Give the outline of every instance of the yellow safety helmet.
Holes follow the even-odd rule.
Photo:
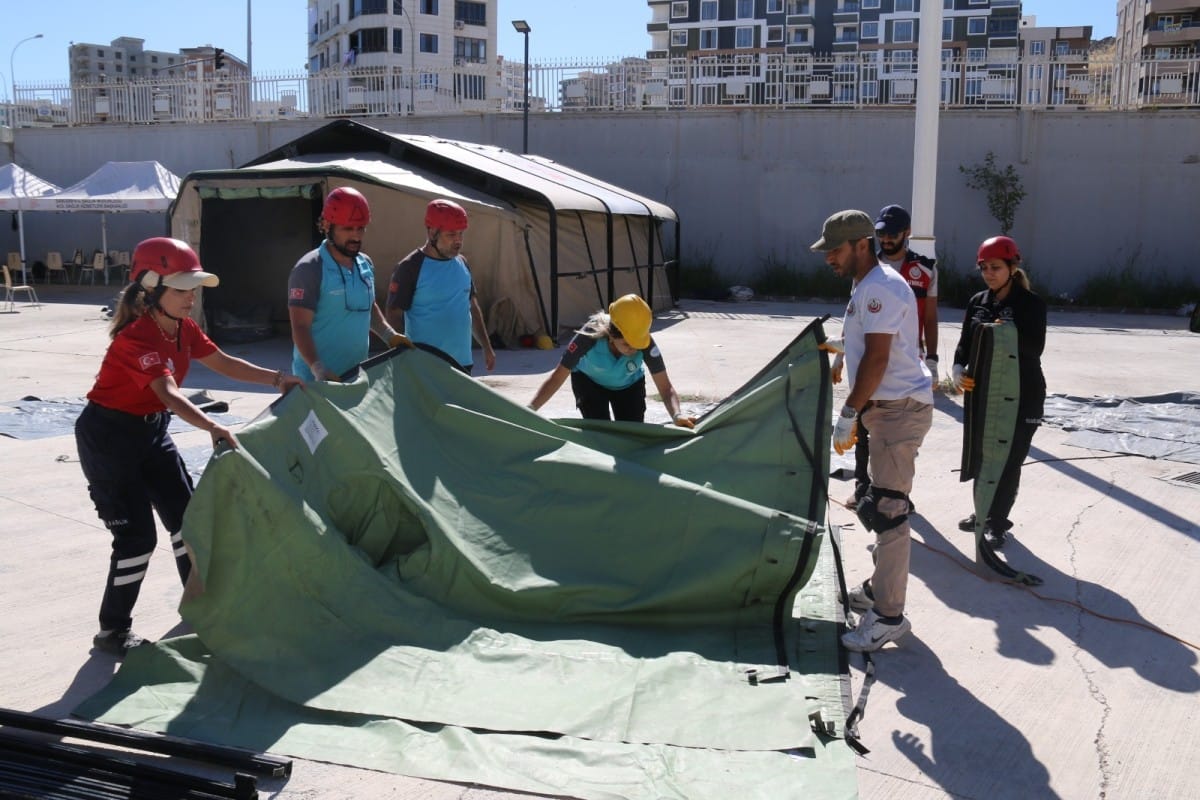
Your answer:
[[[622,338],[636,349],[640,350],[649,346],[652,317],[651,309],[642,298],[635,294],[627,294],[612,302],[608,309],[612,327],[616,329],[613,333],[616,338]]]

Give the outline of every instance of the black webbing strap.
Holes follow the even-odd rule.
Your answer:
[[[864,755],[870,752],[861,741],[857,725],[859,720],[865,716],[865,709],[869,694],[875,680],[875,668],[872,656],[869,652],[864,652],[864,682],[858,699],[846,720],[845,739],[848,745],[859,755]]]

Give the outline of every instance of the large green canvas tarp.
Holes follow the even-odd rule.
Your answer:
[[[205,740],[409,774],[583,798],[855,797],[853,754],[843,741],[845,672],[837,647],[836,578],[825,520],[831,397],[821,324],[815,321],[749,383],[703,417],[695,430],[636,424],[543,419],[419,349],[394,351],[368,362],[345,384],[315,384],[281,399],[239,434],[241,449],[214,455],[197,487],[183,527],[204,590],[180,607],[196,634],[133,650],[111,685],[76,711],[84,717]]]

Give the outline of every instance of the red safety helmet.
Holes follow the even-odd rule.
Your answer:
[[[1021,260],[1020,254],[1016,242],[1008,236],[997,236],[985,240],[979,247],[977,255],[977,263],[981,263],[990,258],[998,258],[1007,262],[1015,263]]]
[[[429,202],[426,209],[425,222],[426,228],[442,231],[458,231],[465,230],[468,226],[468,219],[466,210],[455,202],[444,199],[436,199]]]
[[[370,212],[369,205],[364,195],[356,189],[348,187],[340,187],[330,191],[325,200],[321,217],[330,224],[353,228],[364,227],[370,223]]]
[[[155,237],[143,241],[137,245],[132,255],[131,278],[147,289],[155,289],[161,286],[185,290],[195,289],[200,286],[213,287],[219,285],[219,278],[214,274],[203,271],[198,256],[186,242],[169,237]]]

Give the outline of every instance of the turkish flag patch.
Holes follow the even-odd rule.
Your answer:
[[[871,299],[868,304],[867,308],[870,313],[877,313],[882,310],[882,303],[877,299]]]
[[[138,360],[139,367],[144,370],[148,370],[152,367],[161,365],[161,359],[159,353],[155,352],[151,352],[140,356]]]
[[[289,289],[289,300],[303,300],[305,296],[305,290],[301,287],[294,287]]]

